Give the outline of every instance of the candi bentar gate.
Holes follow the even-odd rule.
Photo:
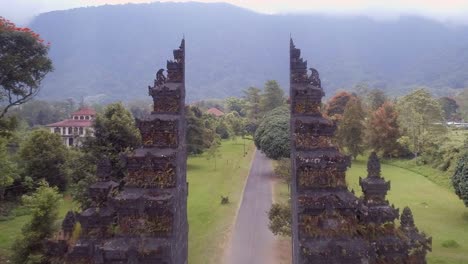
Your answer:
[[[118,183],[112,179],[110,161],[104,157],[97,165],[98,182],[89,187],[89,195],[93,205],[80,213],[69,212],[62,223],[62,230],[57,237],[47,242],[48,253],[54,263],[127,264],[153,263],[168,264],[188,264],[188,243],[186,162],[187,158],[185,139],[186,128],[185,113],[185,40],[182,40],[180,47],[173,52],[174,59],[167,62],[167,77],[162,69],[157,72],[153,86],[149,86],[149,94],[153,97],[154,107],[152,114],[147,120],[136,120],[144,145],[125,157],[127,170],[126,178]],[[292,222],[293,264],[313,263],[322,264],[358,264],[372,263],[381,264],[394,263],[413,264],[426,263],[426,254],[431,248],[431,239],[416,229],[410,208],[405,208],[400,218],[399,211],[385,199],[391,183],[384,180],[380,173],[380,164],[376,154],[371,154],[368,165],[368,176],[360,181],[364,196],[358,199],[346,186],[345,173],[351,163],[349,157],[340,153],[337,147],[332,145],[332,139],[337,125],[321,115],[321,101],[324,94],[318,72],[313,68],[308,75],[307,62],[302,59],[300,50],[296,48],[291,39],[290,48],[291,154],[292,170]],[[81,230],[77,238],[73,236],[79,223]],[[399,217],[401,226],[394,224]]]

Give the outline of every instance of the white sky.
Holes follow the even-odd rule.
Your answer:
[[[342,15],[365,15],[376,18],[393,18],[403,15],[420,15],[436,19],[442,21],[468,23],[468,0],[224,0],[199,0],[199,2],[224,2],[251,9],[259,12],[272,14],[275,13],[318,13]],[[24,25],[36,15],[42,12],[85,6],[92,6],[108,4],[143,3],[154,2],[149,0],[0,0],[0,15],[5,17],[20,25]],[[173,0],[171,2],[185,2],[187,1]],[[161,0],[161,2],[170,2],[166,0]]]

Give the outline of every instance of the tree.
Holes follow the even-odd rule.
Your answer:
[[[454,174],[452,178],[452,182],[455,192],[458,196],[464,203],[468,208],[468,153],[466,153],[460,157]]]
[[[389,157],[397,155],[401,148],[397,140],[401,137],[398,121],[398,113],[393,104],[389,102],[386,102],[372,113],[367,121],[366,136],[366,144],[372,149],[376,151],[382,152],[384,156]]]
[[[384,91],[380,89],[372,89],[367,93],[366,100],[368,106],[370,111],[375,111],[383,105],[388,99]]]
[[[227,124],[228,124],[230,129],[229,130],[236,136],[242,136],[246,133],[245,128],[245,121],[237,112],[233,111],[223,116],[223,118]]]
[[[98,114],[93,124],[94,132],[94,137],[88,136],[83,143],[83,150],[91,153],[96,160],[104,156],[108,157],[111,161],[112,167],[112,175],[116,178],[121,180],[124,176],[124,165],[121,158],[121,154],[132,150],[141,145],[141,136],[138,129],[136,128],[134,120],[131,113],[120,103],[115,103],[107,106],[105,109],[103,114]]]
[[[291,236],[291,232],[292,214],[291,207],[290,203],[285,203],[281,204],[277,203],[273,203],[268,213],[269,223],[268,227],[274,235],[287,236]]]
[[[23,104],[29,100],[38,93],[41,81],[53,69],[51,60],[47,57],[48,53],[49,45],[46,45],[39,35],[27,28],[21,28],[0,16],[0,106],[0,119],[2,119],[11,107]]]
[[[250,121],[257,121],[260,117],[261,107],[260,109],[261,94],[261,90],[255,87],[249,87],[249,88],[243,91],[244,95],[244,99],[246,102],[246,114]]]
[[[65,164],[68,153],[68,149],[63,143],[61,137],[57,134],[51,133],[46,130],[34,130],[20,148],[19,155],[23,169],[23,177],[30,177],[35,182],[45,179],[51,186],[57,186],[62,191],[66,190],[67,182],[67,178],[62,166]]]
[[[281,106],[267,113],[257,129],[254,136],[254,140],[256,147],[264,153],[269,158],[277,160],[277,159],[290,157],[290,139],[289,130],[290,126],[289,122],[290,118],[290,112],[288,106]]]
[[[71,194],[74,201],[79,203],[82,208],[88,208],[91,204],[91,200],[88,194],[88,187],[97,180],[96,175],[96,166],[97,160],[89,153],[82,151],[79,149],[71,149],[65,164],[64,165],[64,171],[71,183],[70,187]]]
[[[400,114],[398,119],[404,135],[409,140],[401,140],[400,142],[406,142],[407,146],[413,153],[416,156],[421,153],[429,146],[439,139],[445,130],[442,110],[438,101],[434,99],[426,89],[421,88],[414,91],[400,99],[397,104],[397,108]]]
[[[353,95],[347,92],[343,91],[341,91],[333,96],[328,102],[326,108],[326,115],[331,118],[340,121],[345,111],[346,106],[349,100],[354,97]]]
[[[220,152],[221,140],[219,136],[215,136],[210,146],[207,151],[207,160],[209,160],[213,159],[214,161],[214,168],[216,171],[217,167],[217,159],[221,157],[222,156]]]
[[[451,121],[459,119],[458,112],[459,106],[456,101],[452,98],[448,97],[442,97],[438,99],[439,104],[441,105],[444,117],[446,121]]]
[[[205,117],[199,108],[195,106],[187,106],[186,110],[187,130],[186,136],[187,148],[187,152],[190,154],[200,154],[208,148],[209,148],[214,136],[214,132],[206,126],[206,122]]]
[[[245,117],[247,108],[247,102],[245,99],[234,97],[229,97],[225,99],[225,109],[229,112],[237,112],[238,115],[242,117]]]
[[[44,256],[45,252],[44,241],[52,236],[56,228],[55,222],[58,218],[58,209],[61,196],[58,192],[57,188],[51,187],[45,181],[41,181],[36,191],[31,196],[25,195],[22,199],[24,205],[31,209],[32,216],[31,220],[23,227],[21,235],[16,240],[12,247],[13,253],[12,259],[14,263],[22,264],[47,263]]]
[[[268,112],[276,108],[281,106],[285,103],[284,92],[276,81],[272,80],[268,80],[265,84],[264,90],[261,99],[260,103],[261,111],[264,113]]]
[[[221,139],[228,139],[231,135],[232,132],[231,132],[230,128],[224,118],[218,118],[218,120],[215,131],[219,135]]]
[[[7,152],[6,146],[6,142],[0,138],[0,201],[3,201],[4,199],[6,188],[12,185],[14,181],[17,176],[17,171],[16,164],[12,161]]]
[[[339,124],[336,135],[336,139],[340,147],[346,149],[348,153],[352,155],[355,158],[364,151],[363,141],[364,125],[363,123],[365,115],[360,100],[356,97],[351,97],[346,105],[344,113],[342,119]]]
[[[280,158],[276,163],[274,167],[274,171],[277,176],[288,185],[288,190],[289,190],[291,182],[292,177],[291,170],[291,162],[290,158]]]

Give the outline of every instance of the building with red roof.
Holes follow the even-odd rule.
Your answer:
[[[65,145],[70,146],[81,146],[81,139],[88,135],[93,133],[92,125],[94,118],[95,120],[96,113],[94,109],[86,107],[84,107],[71,114],[71,118],[58,122],[51,124],[46,125],[46,127],[49,127],[52,133],[60,134],[63,140]]]
[[[207,110],[208,115],[209,114],[211,114],[215,116],[215,117],[219,117],[225,115],[223,114],[225,113],[220,110],[214,107]]]

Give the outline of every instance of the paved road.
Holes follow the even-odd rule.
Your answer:
[[[271,161],[264,156],[260,151],[256,152],[245,188],[242,202],[238,214],[233,232],[232,239],[225,258],[225,264],[270,264],[275,263],[274,258],[274,252],[275,240],[274,235],[268,230],[268,220],[267,211],[270,209],[272,201],[272,190],[271,179],[273,172]]]

